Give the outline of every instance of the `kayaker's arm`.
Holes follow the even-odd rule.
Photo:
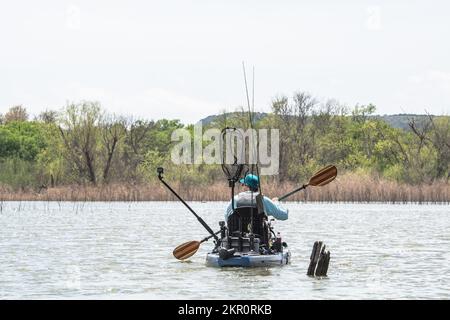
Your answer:
[[[264,206],[266,214],[274,217],[275,219],[280,220],[287,220],[289,211],[288,210],[283,208],[275,203],[270,199],[266,197],[264,197]]]

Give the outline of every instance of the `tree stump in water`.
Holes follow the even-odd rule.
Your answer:
[[[322,241],[316,241],[313,246],[313,247],[310,259],[310,264],[308,268],[307,275],[310,276],[324,277],[328,275],[327,274],[330,258],[330,251],[325,251],[326,247]]]

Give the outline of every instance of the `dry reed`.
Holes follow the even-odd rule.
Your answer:
[[[287,200],[292,201],[315,202],[376,202],[407,203],[411,202],[420,203],[450,203],[450,183],[443,181],[438,181],[431,184],[411,185],[365,176],[359,176],[351,174],[347,174],[339,177],[327,186],[321,187],[311,187],[294,195]],[[4,186],[0,186],[0,201],[144,201],[170,201],[177,200],[159,182],[148,184],[137,185],[129,184],[113,184],[98,186],[82,186],[76,185],[51,188],[37,192],[32,190],[16,191]],[[226,201],[230,199],[230,190],[225,182],[216,183],[212,185],[194,186],[171,182],[175,190],[179,191],[180,195],[188,201]],[[271,197],[280,196],[299,186],[292,183],[274,184],[263,184],[263,193]]]

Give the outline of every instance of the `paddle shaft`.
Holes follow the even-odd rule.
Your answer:
[[[202,243],[208,240],[214,236],[212,235],[208,235],[210,236],[206,237],[199,242]],[[220,230],[216,232],[213,234],[216,235],[220,233],[221,233],[222,230]]]
[[[304,189],[309,185],[307,184],[305,185],[304,185],[284,195],[278,198],[279,202],[280,201],[300,191]]]
[[[202,226],[212,235],[210,236],[215,238],[215,240],[219,241],[218,237],[217,236],[214,232],[206,223],[201,217],[197,215],[193,209],[173,190],[163,179],[164,178],[160,175],[159,174],[159,179],[175,196],[188,208],[190,212],[194,214],[194,215],[197,219],[202,225]]]

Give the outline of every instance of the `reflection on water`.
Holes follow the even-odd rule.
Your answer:
[[[63,298],[178,299],[349,299],[450,298],[450,255],[448,251],[450,243],[450,210],[448,205],[320,204],[288,204],[290,219],[276,224],[292,254],[292,262],[289,266],[256,269],[236,268],[215,269],[205,266],[205,255],[212,247],[212,242],[203,243],[196,255],[184,262],[174,260],[172,250],[181,243],[192,240],[200,240],[207,235],[204,229],[182,205],[175,202],[105,203],[10,202],[4,203],[0,215],[0,298],[42,298],[59,299]],[[331,252],[329,278],[317,279],[307,277],[306,272],[313,243],[317,239],[324,240]],[[216,231],[226,203],[193,203],[194,208]]]
[[[268,268],[256,268],[252,269],[246,268],[241,268],[227,267],[220,270],[223,272],[230,272],[230,273],[239,277],[247,277],[249,278],[261,276],[271,276],[273,275],[272,268],[266,267]]]

